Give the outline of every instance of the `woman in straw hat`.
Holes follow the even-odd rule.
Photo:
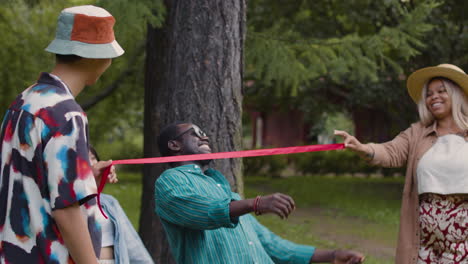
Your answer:
[[[335,135],[343,137],[345,146],[373,164],[388,167],[401,167],[406,165],[406,177],[403,193],[399,235],[396,258],[397,264],[422,263],[468,263],[468,176],[468,163],[466,159],[468,152],[467,134],[468,128],[468,77],[464,71],[452,64],[442,64],[437,66],[420,69],[409,76],[407,83],[408,92],[418,107],[420,121],[412,125],[391,141],[381,144],[363,144],[344,131],[335,131]]]

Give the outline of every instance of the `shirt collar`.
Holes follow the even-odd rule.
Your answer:
[[[432,124],[428,125],[424,128],[423,135],[424,136],[426,137],[432,134],[435,134],[437,137],[437,129],[436,131],[437,126],[437,122],[435,120]],[[466,138],[468,135],[468,131],[465,131],[463,136]]]
[[[199,166],[195,164],[187,164],[185,165],[179,166],[178,165],[177,170],[181,171],[194,172],[195,172],[203,174],[203,172]]]
[[[435,133],[436,135],[436,131],[437,123],[434,121],[432,124],[425,126],[423,132],[423,136],[426,136],[424,137],[431,135],[429,134]]]
[[[185,172],[189,172],[202,174],[210,177],[217,173],[219,173],[217,170],[210,168],[204,171],[202,169],[199,165],[193,164],[186,164],[175,168],[177,169],[177,170]]]
[[[43,83],[55,86],[63,89],[74,98],[74,97],[69,88],[59,77],[50,73],[42,72],[39,77],[38,81],[36,82],[41,83]]]

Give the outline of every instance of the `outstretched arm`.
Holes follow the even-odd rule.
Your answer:
[[[363,158],[368,161],[372,160],[374,156],[374,151],[371,146],[367,144],[363,144],[353,136],[349,134],[345,131],[335,130],[334,133],[336,136],[340,136],[343,138],[344,142],[343,142],[346,148],[356,153]]]
[[[326,250],[316,249],[309,263],[322,263],[345,264],[359,264],[363,262],[365,258],[364,255],[358,252],[347,250]]]
[[[260,196],[255,199],[249,199],[234,201],[230,202],[230,214],[231,218],[236,218],[245,214],[253,212],[257,214],[272,213],[277,215],[283,219],[287,218],[290,213],[295,209],[295,205],[294,200],[289,196],[284,194],[278,193],[265,196]]]
[[[335,135],[340,136],[344,139],[345,148],[352,150],[371,163],[371,164],[386,167],[403,167],[407,162],[411,143],[421,136],[422,131],[421,124],[417,123],[400,133],[395,138],[388,142],[377,144],[371,143],[367,144],[363,144],[357,140],[354,136],[349,135],[347,132],[335,130]]]

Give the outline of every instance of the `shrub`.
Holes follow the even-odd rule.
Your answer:
[[[369,174],[378,172],[388,176],[392,175],[397,172],[404,173],[404,169],[391,169],[378,167],[370,165],[353,152],[344,150],[332,151],[312,152],[290,155],[269,156],[244,159],[245,175],[269,175],[273,177],[279,176],[286,168],[291,167],[295,169],[297,174],[322,174],[333,173],[337,174],[352,173],[364,173]]]
[[[272,177],[279,177],[284,170],[289,166],[289,162],[287,158],[283,155],[274,155],[272,156],[264,156],[247,158],[243,160],[244,168],[244,174],[249,175],[258,175]]]

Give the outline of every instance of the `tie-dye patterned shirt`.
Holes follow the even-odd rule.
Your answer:
[[[94,198],[97,191],[88,156],[88,132],[86,115],[77,103],[67,86],[57,77],[47,73],[42,73],[38,82],[19,95],[6,112],[0,131],[0,251],[0,263],[73,263],[52,215],[52,210],[64,208],[78,202],[88,219],[88,226],[96,253],[99,257],[101,237],[100,229],[95,220],[99,211]]]

